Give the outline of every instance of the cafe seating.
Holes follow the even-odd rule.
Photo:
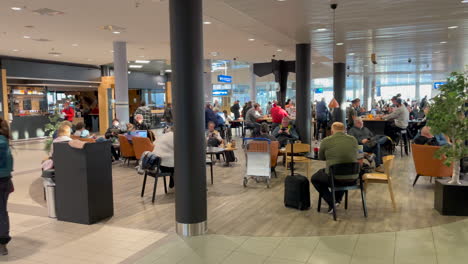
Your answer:
[[[142,159],[141,158],[141,157],[145,151],[153,151],[154,147],[149,138],[145,137],[133,137],[132,139],[134,154],[135,152],[135,158],[138,160]]]
[[[367,217],[367,211],[365,193],[363,186],[363,181],[361,176],[360,178],[360,164],[356,162],[357,163],[351,163],[337,164],[330,166],[329,171],[329,178],[331,185],[332,198],[333,208],[333,217],[335,221],[337,220],[336,207],[336,203],[335,192],[341,191],[345,191],[345,208],[347,211],[348,205],[348,190],[361,190],[362,207],[363,205],[364,216]],[[351,185],[345,185],[341,182],[351,180],[358,180],[355,184]],[[319,196],[318,205],[317,211],[320,213],[322,196]]]
[[[393,189],[391,173],[391,169],[393,165],[393,161],[395,157],[394,155],[389,155],[384,157],[383,156],[384,172],[385,173],[367,173],[363,175],[364,185],[364,189],[367,190],[367,187],[368,183],[383,183],[388,185],[390,196],[392,203],[393,209],[396,210],[396,204]]]
[[[412,144],[412,148],[413,150],[412,154],[415,167],[416,171],[416,177],[413,183],[413,187],[414,187],[420,176],[424,176],[431,177],[431,182],[433,177],[451,177],[453,170],[453,165],[448,167],[444,164],[445,158],[441,159],[438,159],[434,157],[435,152],[441,148],[438,146],[432,146],[424,145]]]
[[[213,171],[213,166],[215,163],[216,162],[211,159],[206,159],[206,165],[209,165],[210,167],[211,181],[211,185],[213,185],[213,176],[214,178]]]
[[[294,163],[306,163],[306,177],[309,177],[309,171],[310,159],[302,155],[307,153],[310,152],[310,146],[309,144],[301,143],[294,143],[293,147],[294,153],[291,149],[291,144],[287,144],[284,153],[284,160],[286,164],[286,169],[288,169],[291,162],[294,161]],[[294,156],[293,160],[292,156]]]
[[[130,160],[134,160],[136,159],[135,154],[133,147],[129,142],[127,138],[123,135],[118,135],[120,145],[120,149],[121,155],[125,160],[124,161],[124,165],[126,161],[127,163],[128,161],[128,165],[130,164]]]
[[[271,141],[270,151],[271,159],[271,164],[270,162],[271,167],[271,171],[274,172],[275,178],[277,178],[277,176],[276,169],[279,152],[279,142],[277,141]]]
[[[89,143],[95,143],[96,141],[95,139],[91,138],[78,138],[78,140]]]
[[[410,153],[411,151],[410,144],[410,140],[408,131],[407,129],[403,129],[398,132],[397,131],[398,139],[396,145],[400,145],[400,152],[402,157],[403,155],[403,148],[407,156],[409,151]]]
[[[152,203],[154,203],[155,199],[157,186],[158,178],[163,178],[164,184],[164,190],[167,195],[167,188],[166,177],[170,177],[173,173],[165,173],[161,172],[160,167],[161,160],[158,156],[155,160],[155,163],[152,169],[145,169],[143,185],[142,186],[141,197],[145,196],[144,195],[147,177],[149,176],[154,178],[155,179],[153,187],[152,199]]]

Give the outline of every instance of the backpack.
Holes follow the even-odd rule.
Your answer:
[[[218,147],[220,145],[219,141],[215,138],[214,137],[210,137],[207,142],[207,146],[210,147]]]

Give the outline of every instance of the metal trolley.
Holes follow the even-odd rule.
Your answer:
[[[243,186],[247,187],[248,180],[252,178],[259,182],[260,177],[264,177],[268,188],[270,187],[271,177],[271,142],[269,139],[261,138],[243,138],[243,146],[246,157],[246,173],[243,179]]]

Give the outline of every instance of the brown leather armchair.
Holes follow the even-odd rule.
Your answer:
[[[424,145],[412,144],[412,150],[413,158],[417,175],[413,183],[413,188],[420,176],[437,177],[451,177],[453,170],[453,165],[449,167],[443,164],[444,158],[440,160],[434,157],[435,152],[441,148],[438,146],[434,146]]]
[[[130,160],[135,159],[135,153],[133,147],[124,135],[118,135],[120,145],[120,149],[121,155],[128,163],[129,165]]]
[[[135,157],[137,160],[141,159],[142,154],[146,151],[153,151],[154,147],[149,138],[145,137],[133,137],[132,140]]]

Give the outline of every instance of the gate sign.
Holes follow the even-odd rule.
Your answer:
[[[434,89],[439,89],[439,86],[447,84],[447,82],[443,81],[445,82],[440,81],[442,82],[434,82]]]
[[[322,94],[323,92],[323,88],[319,88],[315,89],[315,94]]]
[[[222,75],[218,75],[218,82],[227,83],[232,83],[232,76]]]
[[[230,93],[229,92],[228,90],[213,90],[213,96],[226,96]]]

